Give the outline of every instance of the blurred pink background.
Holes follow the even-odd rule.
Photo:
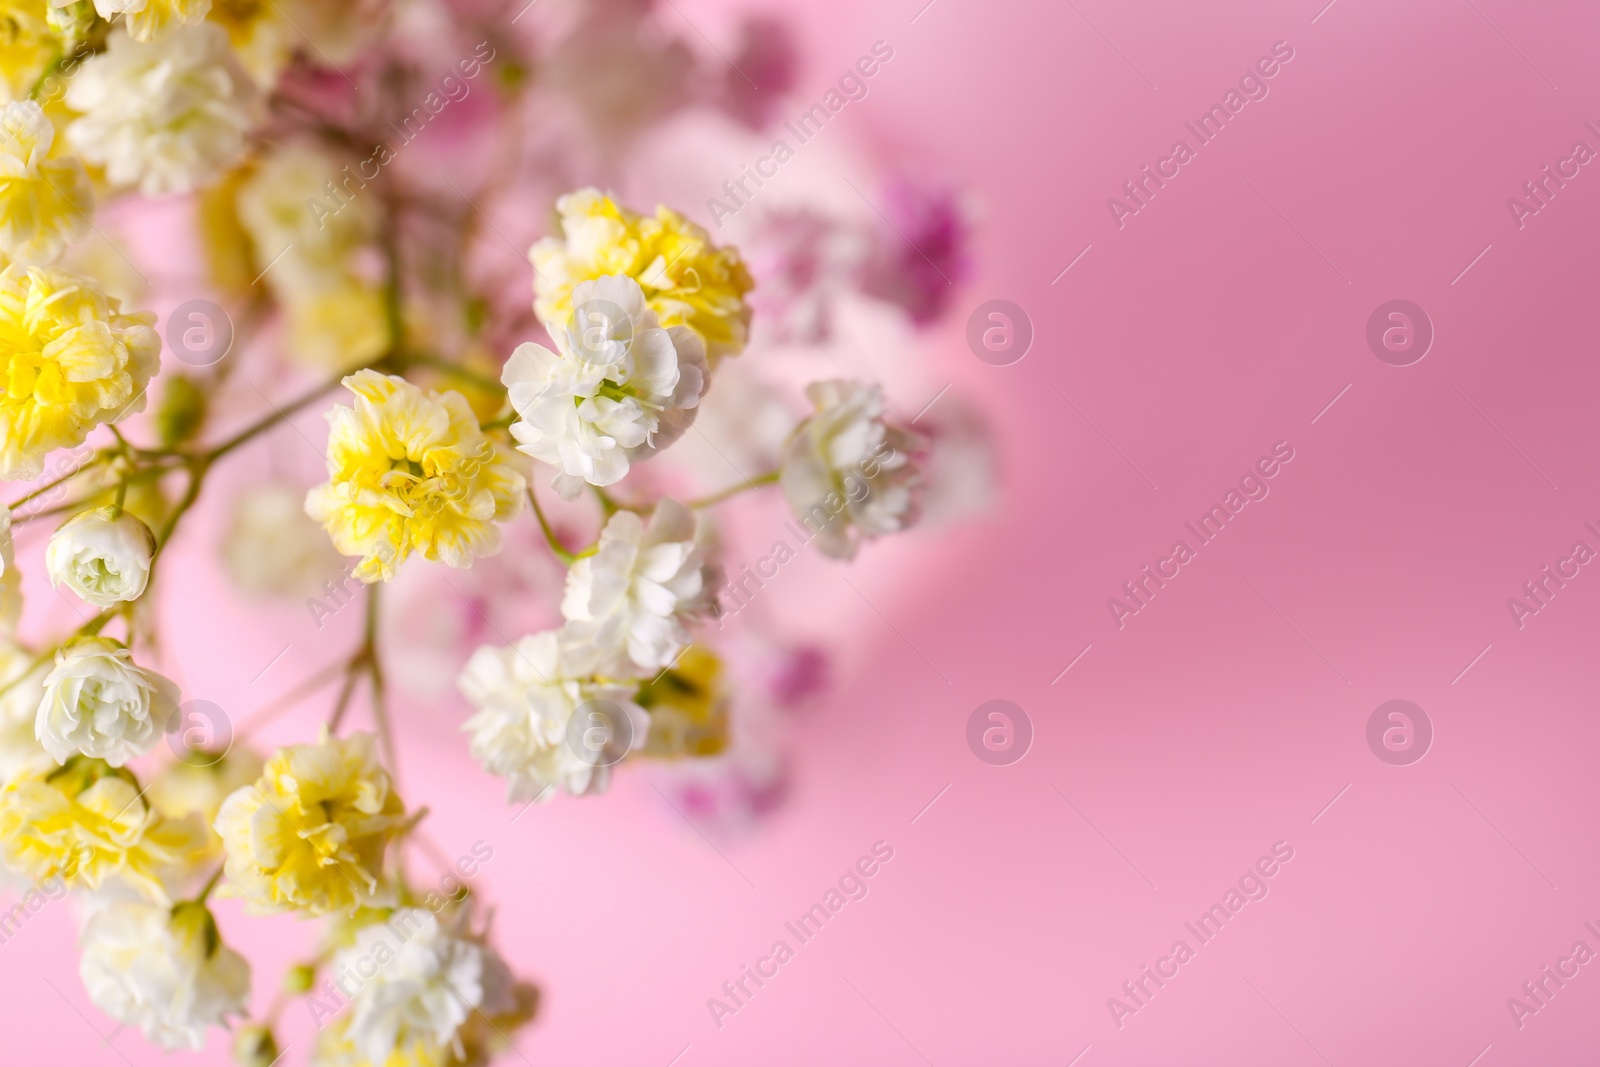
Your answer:
[[[1520,1025],[1506,1004],[1600,927],[1595,698],[1600,581],[1587,566],[1519,629],[1505,602],[1600,525],[1592,313],[1600,176],[1586,165],[1519,229],[1505,202],[1600,126],[1599,9],[1575,2],[1311,0],[1036,4],[867,0],[796,7],[807,63],[784,113],[801,111],[878,39],[896,55],[825,133],[834,150],[950,180],[977,204],[975,268],[897,403],[907,419],[941,388],[990,417],[1002,465],[991,513],[868,548],[854,568],[806,557],[785,572],[770,609],[792,612],[843,654],[825,698],[789,723],[787,797],[754,831],[702,830],[665,802],[659,767],[627,765],[602,800],[561,800],[519,815],[467,756],[454,694],[406,702],[401,784],[427,783],[428,837],[451,858],[485,841],[495,852],[479,877],[507,958],[545,988],[541,1015],[500,1062],[698,1067],[741,1064],[1337,1064],[1553,1065],[1587,1063],[1600,1040],[1600,964],[1585,965]],[[328,662],[353,639],[356,611],[316,632],[299,606],[262,610],[221,590],[213,551],[224,517],[215,505],[185,531],[185,568],[163,591],[176,677],[188,694],[246,712]],[[1,950],[9,1063],[165,1063],[132,1032],[113,1037],[78,983],[70,909],[53,905]],[[1279,442],[1294,459],[1122,629],[1108,605]],[[802,914],[880,840],[894,849],[868,887],[719,1027],[707,1007]],[[1255,99],[1119,229],[1106,202],[1161,157],[1278,41],[1293,50]],[[966,349],[966,316],[988,299],[1012,300],[1030,316],[1035,340],[1020,363],[991,367]],[[1369,715],[1389,699],[1415,701],[1433,723],[1432,750],[1406,767],[1380,761],[1365,740]],[[1389,366],[1367,347],[1368,316],[1393,298],[1420,304],[1436,334],[1420,363]],[[987,766],[965,740],[973,709],[1000,698],[1024,709],[1035,736],[1019,763]],[[220,920],[257,963],[257,1000],[311,939],[291,922],[247,925],[231,901]],[[1294,853],[1208,945],[1186,930],[1279,841]],[[317,469],[317,455],[285,430],[251,445],[240,470]],[[1107,1008],[1182,938],[1196,953],[1132,1015]],[[678,0],[663,12],[724,43],[743,4]],[[716,184],[702,171],[672,190],[632,189],[638,200],[675,199],[700,222]],[[297,1005],[281,1028],[287,1063],[303,1063],[313,1024]],[[265,743],[298,739],[323,712],[317,704],[264,730]],[[739,501],[736,523],[781,525],[778,500]],[[818,152],[782,180],[848,183]],[[229,1062],[217,1034],[190,1062]],[[314,411],[296,423],[319,446],[324,430]]]

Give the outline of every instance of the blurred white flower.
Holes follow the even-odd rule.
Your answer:
[[[253,83],[232,54],[225,30],[213,23],[178,28],[157,42],[139,43],[120,28],[111,34],[106,51],[85,61],[67,88],[66,105],[83,114],[66,128],[66,139],[86,161],[104,167],[107,180],[114,186],[137,186],[146,197],[185,192],[215,180],[245,153],[247,133],[259,114],[259,98]]]
[[[304,513],[304,491],[282,482],[250,487],[236,499],[228,532],[222,543],[223,558],[231,578],[245,592],[257,595],[285,595],[310,594],[325,581],[339,577],[346,565],[331,545],[325,532]]]
[[[685,622],[708,612],[715,584],[705,553],[696,541],[696,518],[686,507],[666,497],[658,503],[648,524],[636,513],[624,510],[613,514],[601,533],[596,554],[576,561],[570,570],[561,609],[569,622],[568,635],[594,656],[597,672],[625,677],[668,667],[691,640]]]
[[[92,1002],[113,1019],[139,1027],[148,1039],[166,1050],[203,1048],[206,1027],[224,1025],[228,1016],[245,1014],[250,981],[249,963],[221,942],[213,919],[203,905],[191,901],[171,908],[143,902],[119,901],[100,909],[84,926],[80,974]]]
[[[531,342],[518,346],[501,375],[520,420],[510,427],[521,451],[559,468],[555,488],[568,500],[586,483],[606,487],[625,477],[631,464],[668,445],[686,430],[709,382],[704,343],[694,331],[684,326],[661,329],[636,280],[614,274],[578,284],[572,293],[573,317],[571,324],[545,323],[558,345],[556,353]]]
[[[130,650],[112,639],[97,636],[78,638],[57,652],[54,667],[44,681],[45,689],[35,723],[36,737],[59,764],[77,753],[103,759],[115,768],[150,750],[169,726],[181,697],[177,685],[160,674],[134,665]]]
[[[102,609],[139,598],[146,588],[156,544],[154,536],[144,522],[121,507],[107,506],[76,514],[54,532],[45,552],[45,564],[52,587],[59,588],[63,583],[84,601]]]
[[[0,637],[0,686],[9,686],[0,697],[0,786],[24,766],[45,759],[47,754],[35,735],[35,721],[43,693],[43,679],[49,667],[43,665],[33,667],[35,656],[6,637]]]
[[[122,16],[129,33],[137,41],[146,42],[154,40],[175,26],[198,23],[205,18],[212,5],[211,0],[94,0],[94,7],[101,18],[111,22]],[[50,0],[55,7],[66,7],[71,0]]]
[[[508,779],[508,799],[515,802],[552,799],[556,786],[575,796],[603,792],[609,783],[611,765],[645,742],[649,724],[647,714],[632,701],[637,687],[587,682],[575,676],[560,632],[547,631],[522,637],[513,647],[484,646],[475,651],[457,681],[461,692],[478,711],[462,728],[471,735],[470,751],[488,773]],[[600,735],[587,733],[598,727]]]
[[[903,530],[916,520],[918,472],[910,454],[916,439],[907,432],[886,425],[882,419],[884,404],[881,388],[850,381],[835,380],[812,383],[806,391],[817,411],[797,428],[790,441],[781,470],[780,485],[794,514],[812,534],[820,552],[836,558],[852,559],[861,541]]]
[[[347,1037],[372,1064],[387,1064],[392,1054],[417,1040],[444,1050],[456,1045],[457,1032],[476,1011],[490,1017],[515,1009],[511,971],[494,952],[477,941],[447,931],[430,911],[420,908],[400,908],[385,923],[369,925],[358,932],[353,944],[334,956],[331,972],[364,980],[351,999]]]

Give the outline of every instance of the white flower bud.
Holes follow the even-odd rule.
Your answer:
[[[136,599],[145,591],[156,546],[155,537],[143,522],[119,507],[109,506],[80,513],[61,526],[52,537],[45,554],[46,567],[52,586],[57,587],[64,583],[84,601],[103,609]]]
[[[58,763],[64,763],[75,753],[103,759],[116,768],[151,749],[164,733],[176,712],[180,697],[178,686],[162,675],[136,666],[128,649],[112,639],[97,636],[80,638],[59,650],[54,667],[45,680],[45,692],[35,720],[35,736]]]

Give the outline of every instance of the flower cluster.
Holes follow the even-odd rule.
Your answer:
[[[756,128],[776,113],[719,70],[697,90],[694,47],[641,29],[649,4],[596,0],[552,40],[458,0],[0,0],[0,481],[29,483],[0,505],[0,860],[5,874],[66,889],[79,914],[81,982],[97,1009],[164,1049],[203,1049],[212,1029],[234,1030],[233,1055],[247,1067],[277,1063],[280,1011],[301,997],[319,1031],[307,1054],[314,1067],[482,1067],[536,1011],[539,995],[492,942],[476,886],[429,892],[415,872],[425,798],[398,789],[399,725],[453,680],[463,700],[460,747],[520,805],[605,793],[628,758],[728,769],[755,782],[741,724],[807,682],[763,683],[713,631],[730,532],[715,507],[744,491],[773,486],[824,556],[842,559],[918,520],[926,442],[893,423],[880,387],[806,370],[784,393],[753,323],[756,279],[740,251],[666,205],[644,214],[581,182],[581,172],[612,173],[618,150],[668,113],[703,106]],[[217,528],[228,575],[254,596],[326,593],[308,606],[317,629],[348,604],[360,604],[356,646],[246,723],[195,697],[165,631],[171,564]],[[321,948],[289,967],[265,1016],[251,1017],[253,974],[232,923],[316,922]],[[740,57],[775,87],[792,82],[796,57],[779,19],[747,23]],[[886,282],[860,285],[926,322],[944,298],[903,254]],[[322,456],[313,475],[297,442],[253,485],[236,454],[292,426]],[[24,569],[77,615],[65,633],[22,609]],[[960,259],[954,215],[929,208],[913,232],[938,237],[939,263]],[[388,599],[436,579],[455,596],[402,613]],[[338,681],[321,722],[273,721]],[[576,106],[584,145],[538,107],[558,97]],[[231,521],[192,520],[231,481]],[[432,693],[410,683],[407,668],[444,659]],[[794,261],[769,273],[785,293],[813,273]],[[444,638],[402,645],[395,621]],[[688,457],[698,449],[722,461],[710,477]],[[242,902],[219,922],[212,899]],[[552,210],[538,234],[528,204]]]

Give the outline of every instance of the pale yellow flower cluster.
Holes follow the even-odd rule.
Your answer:
[[[483,433],[467,400],[460,393],[426,391],[398,377],[363,369],[343,381],[355,396],[355,407],[336,406],[329,414],[328,482],[311,490],[306,500],[307,514],[325,526],[339,552],[363,557],[353,574],[364,582],[388,581],[412,553],[462,569],[500,549],[501,535],[496,523],[514,517],[522,508],[525,479],[507,460],[506,453]]]
[[[146,803],[132,774],[111,768],[105,761],[78,756],[59,767],[49,762],[34,763],[12,777],[0,791],[0,847],[8,864],[39,883],[59,877],[69,886],[96,889],[118,879],[157,903],[170,904],[173,880],[185,874],[204,847],[204,828],[198,819],[168,820]]]
[[[573,318],[572,293],[580,283],[610,275],[624,275],[638,282],[661,327],[687,325],[703,338],[710,362],[742,352],[748,339],[751,310],[745,299],[754,284],[736,248],[713,245],[709,233],[666,206],[658,206],[654,216],[639,216],[591,187],[563,196],[557,202],[563,236],[543,238],[531,248],[537,314],[552,332],[567,329]]]
[[[241,897],[256,912],[297,911],[307,915],[351,914],[363,907],[381,907],[393,904],[393,890],[384,876],[385,849],[405,826],[404,806],[378,760],[373,736],[361,733],[345,739],[329,737],[325,728],[319,744],[283,748],[268,761],[259,780],[232,793],[223,803],[214,825],[226,848],[227,894]]]

